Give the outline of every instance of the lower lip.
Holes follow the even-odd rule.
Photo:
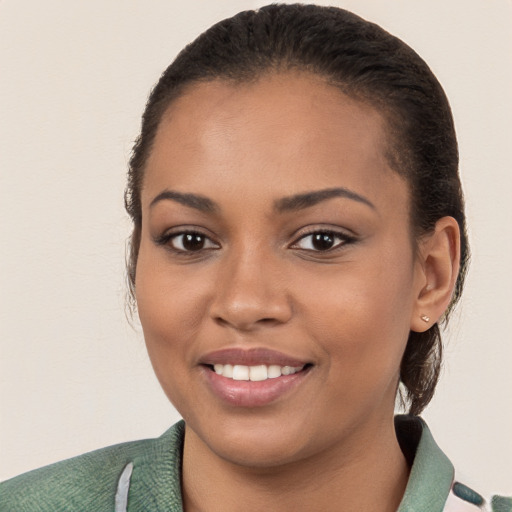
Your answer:
[[[272,403],[290,392],[302,383],[309,373],[309,367],[303,370],[294,374],[261,381],[239,381],[224,377],[217,374],[208,367],[203,367],[206,378],[210,387],[214,394],[229,404],[240,407],[260,407]]]

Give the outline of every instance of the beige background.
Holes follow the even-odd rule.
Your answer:
[[[159,435],[178,418],[152,375],[139,329],[131,330],[124,316],[124,246],[129,230],[122,203],[126,164],[148,90],[179,49],[215,21],[241,10],[264,4],[258,1],[83,0],[5,0],[0,3],[0,410],[0,479],[95,448],[127,440]],[[512,69],[512,2],[508,0],[350,0],[333,2],[378,23],[410,44],[427,60],[443,84],[452,103],[458,131],[474,258],[463,305],[451,326],[444,373],[436,397],[425,415],[442,447],[461,470],[483,492],[512,492],[512,343],[510,325],[512,314],[512,173],[511,169]]]

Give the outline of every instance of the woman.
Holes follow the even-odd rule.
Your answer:
[[[165,393],[185,419],[158,439],[118,445],[4,482],[2,496],[4,510],[276,510],[475,510],[492,504],[453,477],[453,467],[434,442],[425,424],[418,417],[433,395],[440,368],[440,320],[446,317],[462,291],[468,254],[456,142],[450,110],[444,92],[424,62],[401,41],[344,10],[308,6],[270,6],[255,12],[244,12],[213,27],[184,50],[162,76],[148,101],[130,165],[126,207],[134,223],[129,274],[150,358]],[[392,419],[398,386],[412,416]],[[495,510],[510,510],[510,500],[493,498]]]

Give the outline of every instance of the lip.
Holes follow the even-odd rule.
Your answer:
[[[311,363],[307,361],[302,361],[298,359],[273,350],[258,348],[246,350],[231,348],[210,353],[201,358],[200,363],[201,371],[209,388],[215,396],[219,398],[225,403],[232,406],[248,408],[268,405],[287,395],[306,381],[311,369]],[[215,364],[235,364],[248,366],[265,365],[273,365],[299,367],[304,367],[300,372],[262,381],[238,381],[217,374],[210,368]]]
[[[212,352],[205,355],[200,359],[199,363],[204,365],[225,364],[235,364],[248,366],[265,365],[273,365],[299,367],[307,365],[310,361],[301,360],[274,350],[263,348],[254,348],[247,350],[236,348],[229,348]]]

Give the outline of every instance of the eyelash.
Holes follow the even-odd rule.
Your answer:
[[[316,229],[309,232],[302,234],[291,246],[293,249],[300,242],[306,239],[315,235],[321,235],[330,237],[336,240],[336,239],[340,240],[332,246],[325,250],[319,250],[302,248],[302,250],[314,253],[331,253],[340,250],[345,246],[355,242],[357,240],[355,236],[348,234],[344,232],[326,229]]]
[[[307,233],[304,233],[293,242],[290,247],[299,249],[307,252],[320,254],[331,253],[340,250],[345,246],[355,242],[357,240],[356,237],[343,232],[326,229],[316,229]],[[199,231],[193,230],[184,230],[184,231],[165,233],[161,236],[155,239],[156,244],[162,246],[167,246],[169,250],[179,255],[190,256],[197,255],[205,251],[213,250],[218,248],[218,244],[210,239],[210,237]],[[332,246],[324,250],[318,250],[307,248],[296,247],[300,242],[315,235],[323,235],[339,241]],[[210,243],[210,247],[201,247],[197,250],[186,250],[183,245],[183,237],[181,243],[182,248],[178,248],[172,245],[172,241],[188,235],[199,237],[206,243]]]
[[[212,246],[219,245],[212,241],[210,237],[199,231],[193,230],[185,230],[177,232],[165,233],[161,236],[154,240],[156,244],[162,246],[167,246],[169,250],[177,254],[182,255],[195,255],[203,251],[207,250],[211,250],[215,247],[202,247],[196,251],[177,248],[172,245],[173,240],[178,239],[182,237],[181,244],[183,248],[183,238],[188,235],[202,238],[205,242],[208,241],[210,242]]]

